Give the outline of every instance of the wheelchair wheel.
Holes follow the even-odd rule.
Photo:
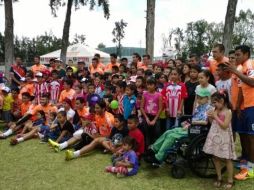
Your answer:
[[[203,152],[203,147],[205,143],[206,139],[206,136],[204,135],[200,135],[195,138],[192,141],[188,148],[187,153],[188,163],[191,170],[194,174],[202,178],[213,178],[217,176],[216,173],[216,172],[212,159],[212,157]],[[223,173],[225,170],[225,168],[223,168],[222,171]]]
[[[171,174],[173,178],[177,179],[181,179],[185,177],[185,164],[180,162],[178,164],[177,160],[176,163],[174,163],[171,169]]]

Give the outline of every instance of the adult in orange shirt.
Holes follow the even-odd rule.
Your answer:
[[[99,65],[103,70],[104,71],[105,70],[105,66],[101,61],[101,57],[99,53],[96,53],[94,56],[94,58],[97,58],[99,63]]]
[[[33,116],[34,116],[38,113],[37,112],[41,110],[45,112],[46,119],[46,123],[49,123],[50,119],[50,113],[55,112],[57,112],[57,107],[52,105],[52,104],[49,103],[49,95],[45,94],[43,95],[42,96],[40,100],[40,104],[35,106],[29,113],[30,114]]]
[[[133,53],[132,56],[132,62],[129,64],[135,64],[137,67],[142,65],[141,58],[141,56],[137,53]]]
[[[59,104],[60,104],[67,98],[71,100],[74,106],[74,103],[75,91],[76,90],[72,89],[73,81],[71,80],[65,80],[63,84],[63,86],[64,90],[61,93],[59,99]]]
[[[38,72],[42,72],[47,69],[46,66],[40,63],[40,57],[39,56],[35,56],[34,59],[34,64],[31,68],[31,70],[34,74],[34,75]]]
[[[225,48],[223,44],[215,44],[212,49],[213,59],[209,61],[209,68],[211,72],[215,77],[217,79],[218,79],[217,72],[216,74],[217,68],[217,67],[220,63],[224,63],[229,61],[229,59],[228,58],[224,56],[225,50]]]
[[[112,73],[112,67],[115,66],[119,67],[120,65],[121,64],[117,63],[117,55],[115,53],[111,53],[113,54],[110,54],[110,60],[111,62],[107,64],[105,68],[105,72]]]
[[[142,62],[138,62],[137,67],[139,69],[144,69],[144,71],[148,69],[148,65],[151,64],[151,58],[149,54],[144,55],[142,56],[143,58],[143,64]]]
[[[254,112],[254,95],[253,97],[254,91],[254,63],[250,58],[251,51],[249,46],[244,45],[240,45],[235,48],[235,52],[236,60],[237,64],[241,64],[242,66],[242,71],[237,70],[236,66],[230,63],[227,63],[228,67],[228,69],[238,77],[241,81],[241,87],[243,96],[244,112],[243,110],[244,117],[244,121],[242,131],[243,134],[245,134],[245,139],[242,145],[244,146],[246,155],[245,154],[247,161],[248,159],[248,167],[252,168],[253,170],[254,166]],[[237,174],[235,177],[239,177]]]
[[[87,117],[88,114],[89,116],[89,109],[86,105],[85,107],[85,102],[84,98],[80,97],[78,97],[75,101],[75,109],[77,112],[79,117],[82,118]]]
[[[104,74],[104,65],[101,63],[99,63],[99,59],[97,58],[93,58],[92,60],[92,64],[90,64],[89,69],[92,76],[94,73],[98,73],[102,75]]]
[[[101,101],[95,104],[95,124],[97,127],[99,131],[99,136],[97,137],[105,137],[105,138],[109,137],[111,130],[114,124],[114,116],[110,113],[106,111],[106,104],[104,100],[101,100]],[[69,150],[66,151],[66,160],[70,160],[76,158],[77,158],[93,150],[99,145],[101,144],[99,140],[95,140],[98,138],[95,138],[91,143],[85,146],[81,149],[74,152]]]

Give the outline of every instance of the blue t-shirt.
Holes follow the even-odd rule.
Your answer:
[[[129,97],[126,95],[124,95],[123,100],[123,110],[124,108],[123,114],[124,118],[126,121],[131,114],[136,104],[136,97],[137,96],[133,95],[130,97]]]
[[[136,154],[133,150],[132,150],[129,151],[124,153],[122,157],[123,159],[123,160],[127,161],[133,165],[133,166],[132,170],[127,173],[127,177],[128,176],[136,175],[138,171],[139,166],[138,162],[138,158]]]
[[[208,102],[207,104],[199,105],[198,105],[194,111],[192,119],[192,121],[206,121],[208,120],[207,111],[209,111],[212,107]]]

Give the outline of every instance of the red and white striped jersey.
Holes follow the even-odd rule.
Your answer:
[[[60,94],[61,86],[60,82],[57,81],[57,80],[53,80],[55,81],[50,82],[49,86],[50,88],[50,95],[51,103],[54,104],[58,103],[58,101]]]
[[[41,83],[36,83],[35,86],[35,102],[36,104],[40,104],[40,100],[42,95],[49,92],[48,84],[45,82]]]

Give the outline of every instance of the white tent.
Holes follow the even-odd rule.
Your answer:
[[[108,62],[110,57],[110,55],[106,53],[89,47],[85,45],[79,44],[74,44],[76,45],[69,46],[67,49],[67,56],[66,61],[72,60],[75,65],[78,61],[84,61],[88,64],[89,63],[91,63],[91,60],[97,52],[101,57],[101,61],[105,63],[104,64]],[[60,58],[60,51],[62,50],[57,50],[41,56],[41,63],[44,64],[48,64],[50,59],[53,58]]]

